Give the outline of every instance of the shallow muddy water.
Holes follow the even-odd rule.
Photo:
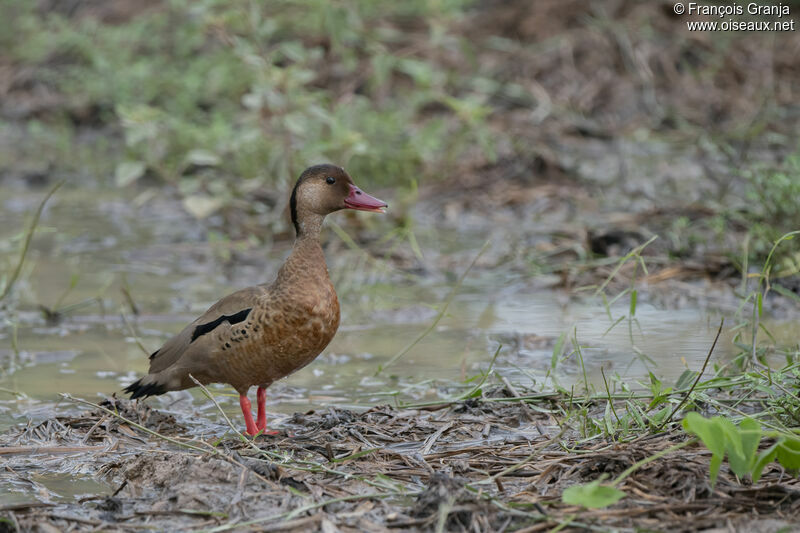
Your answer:
[[[651,371],[671,386],[686,368],[699,369],[715,336],[720,313],[692,308],[665,310],[641,302],[636,311],[636,322],[613,325],[600,299],[576,299],[563,292],[546,288],[547,280],[529,278],[508,268],[478,269],[469,275],[438,326],[395,364],[376,376],[377,369],[422,332],[435,318],[452,285],[445,277],[400,275],[363,265],[361,253],[346,250],[333,232],[327,232],[329,266],[340,295],[343,313],[341,329],[332,343],[313,364],[270,388],[267,405],[277,426],[284,415],[328,405],[359,407],[399,401],[434,400],[453,393],[447,385],[461,383],[487,369],[495,351],[502,345],[494,370],[511,382],[539,388],[553,384],[545,380],[557,338],[563,333],[579,339],[589,382],[602,385],[601,369],[635,387]],[[95,401],[118,391],[146,371],[148,354],[223,294],[239,287],[270,280],[288,250],[286,243],[268,250],[246,249],[239,260],[222,269],[219,256],[237,245],[207,243],[205,228],[165,199],[139,207],[131,199],[121,200],[117,192],[63,190],[49,204],[33,242],[20,287],[19,311],[6,316],[0,335],[0,431],[80,407],[61,398],[60,392]],[[0,187],[0,250],[7,266],[16,258],[25,214],[32,211],[45,191]],[[226,431],[214,405],[196,391],[172,393],[148,402],[171,413],[196,434],[209,435]],[[477,253],[474,234],[462,240],[421,231],[418,235],[423,252],[433,255],[445,248],[468,257]],[[57,494],[80,494],[100,488],[86,488],[80,474],[60,473],[56,477],[39,480]],[[563,385],[583,384],[584,374],[575,355],[558,365],[553,376]],[[238,403],[231,388],[211,387],[236,424],[241,423]],[[59,321],[47,321],[37,306],[68,308]],[[732,353],[729,335],[717,347],[715,359],[724,359]],[[126,287],[140,313],[136,317],[121,291]],[[627,312],[627,300],[611,310],[614,320]]]

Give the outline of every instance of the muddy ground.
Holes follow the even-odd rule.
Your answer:
[[[481,2],[460,21],[462,32],[483,40],[499,34],[522,44],[512,49],[479,47],[474,58],[446,57],[422,45],[413,52],[433,61],[460,62],[504,83],[521,83],[534,97],[516,100],[498,93],[486,122],[502,140],[493,161],[480,154],[455,162],[438,179],[422,183],[418,197],[393,201],[386,226],[368,226],[351,219],[347,228],[375,262],[390,265],[395,280],[406,274],[451,281],[488,237],[492,243],[475,270],[563,291],[604,281],[623,255],[655,234],[661,237],[643,252],[651,271],[643,277],[632,261],[617,273],[609,289],[620,292],[637,276],[642,298],[672,309],[694,304],[732,311],[740,304],[741,244],[748,233],[745,169],[755,162],[774,169],[796,148],[799,33],[719,35],[683,32],[670,3],[548,1]],[[709,480],[710,453],[700,444],[674,451],[634,471],[618,485],[628,496],[609,509],[589,510],[561,503],[562,489],[606,475],[610,481],[635,463],[689,438],[676,427],[620,442],[598,437],[583,440],[563,405],[570,399],[548,394],[526,403],[513,398],[528,392],[500,386],[479,398],[406,409],[381,404],[361,412],[332,407],[294,415],[276,427],[279,433],[244,442],[225,429],[197,434],[166,413],[114,398],[95,408],[20,426],[0,435],[0,474],[32,497],[0,504],[0,531],[237,530],[302,531],[537,531],[564,530],[777,531],[800,522],[800,492],[796,476],[772,463],[756,485],[736,478],[724,464],[714,489]],[[63,177],[68,187],[106,187],[112,176],[92,177],[30,148],[27,124],[67,116],[80,146],[110,138],[114,158],[124,151],[120,124],[102,122],[103,109],[58,93],[47,80],[60,58],[22,69],[0,52],[0,114],[4,121],[0,175],[3,184],[41,192]],[[236,204],[201,222],[180,214],[162,220],[181,234],[175,241],[201,242],[214,230],[243,241],[254,229],[275,228],[273,253],[290,246],[280,190],[264,190],[247,199],[253,210]],[[192,248],[189,271],[255,282],[276,262],[264,258],[264,242],[250,242],[224,255]],[[427,249],[422,259],[409,247],[380,242],[381,232],[411,221],[423,236],[425,228],[454,233],[471,244],[451,253]],[[42,6],[122,24],[143,9],[161,9],[161,2],[42,2]],[[40,479],[49,474],[95,478],[105,489],[92,488],[85,497],[64,497]],[[157,183],[158,194],[137,216],[180,210],[179,191]],[[325,248],[334,272],[350,261],[345,243],[331,238]],[[771,294],[766,304],[776,316],[798,316],[797,303]],[[800,292],[797,276],[778,281],[791,291]],[[145,184],[121,201],[129,211]]]
[[[710,452],[700,445],[669,453],[635,471],[618,486],[629,495],[611,509],[587,510],[560,502],[563,488],[605,476],[616,477],[635,463],[688,438],[676,431],[647,435],[622,443],[598,438],[581,440],[562,424],[556,396],[531,403],[512,401],[514,393],[500,387],[483,401],[471,400],[404,410],[383,404],[359,413],[335,408],[299,413],[276,429],[279,433],[244,442],[229,434],[220,439],[190,439],[170,415],[123,400],[109,400],[100,405],[120,415],[95,409],[73,417],[59,417],[5,434],[0,440],[5,472],[38,493],[43,502],[2,505],[4,531],[25,530],[45,532],[71,530],[127,531],[180,529],[294,531],[424,531],[442,528],[448,531],[548,531],[561,525],[566,530],[663,530],[667,523],[669,531],[774,531],[800,520],[800,482],[776,465],[768,467],[758,484],[740,483],[725,465],[713,490],[708,477]],[[90,473],[110,485],[108,494],[60,502],[34,479],[36,472],[49,471]],[[119,416],[175,440],[171,443],[144,432]]]

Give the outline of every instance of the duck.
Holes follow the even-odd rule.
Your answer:
[[[330,278],[320,240],[321,229],[326,215],[345,209],[384,213],[388,204],[362,191],[343,168],[330,164],[310,166],[300,176],[291,193],[289,206],[296,239],[291,251],[272,282],[245,288],[224,297],[149,356],[149,373],[123,389],[132,399],[145,398],[197,386],[192,377],[204,385],[211,383],[229,383],[238,393],[247,435],[254,436],[266,432],[266,390],[272,383],[297,371],[312,362],[333,339],[340,323],[340,308],[336,292]],[[248,392],[253,386],[257,387],[257,417],[254,422]]]

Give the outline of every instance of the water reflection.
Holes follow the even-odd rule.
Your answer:
[[[421,277],[414,282],[393,280],[384,275],[351,271],[349,252],[340,247],[329,262],[342,299],[343,327],[318,361],[270,389],[270,409],[283,414],[327,404],[361,406],[403,398],[430,398],[441,392],[429,379],[462,381],[485,369],[498,345],[503,345],[495,370],[510,380],[529,386],[540,387],[550,366],[556,338],[566,332],[568,352],[577,340],[583,354],[587,380],[594,385],[602,384],[601,369],[632,383],[652,371],[672,384],[686,368],[699,369],[714,338],[719,316],[697,309],[661,310],[640,302],[633,323],[625,320],[610,328],[628,310],[626,302],[611,310],[611,319],[599,299],[576,301],[563,292],[546,290],[526,276],[501,270],[476,272],[462,288],[438,326],[395,365],[376,377],[376,370],[430,324],[450,289],[449,283]],[[65,190],[47,210],[35,241],[21,293],[20,312],[0,330],[0,361],[5,370],[0,378],[0,428],[49,417],[61,391],[91,399],[116,392],[146,370],[148,354],[220,296],[238,287],[270,278],[286,253],[285,244],[267,251],[269,260],[238,261],[235,275],[222,276],[213,257],[214,246],[205,242],[197,224],[178,209],[139,208],[119,200],[118,190],[106,197]],[[13,209],[0,210],[0,231],[6,243],[14,241],[10,228],[23,228],[23,205],[34,205],[40,193],[18,190],[0,195]],[[56,308],[60,303],[89,302],[57,323],[48,323],[36,309],[39,304]],[[577,356],[560,362],[554,375],[562,385],[585,379]],[[434,250],[441,243],[442,235],[420,233],[420,242]],[[730,338],[722,338],[714,356],[723,360],[731,354]],[[475,248],[473,238],[459,249],[450,238],[448,249],[455,254]],[[132,295],[141,315],[134,319],[129,301],[122,297],[123,288]],[[153,404],[167,407],[187,393],[177,393]],[[0,249],[0,258],[15,257],[17,247],[8,245]],[[235,415],[239,405],[225,395],[221,403]],[[215,416],[195,393],[207,416]],[[64,296],[73,278],[75,286]]]

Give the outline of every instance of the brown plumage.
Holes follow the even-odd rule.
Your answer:
[[[324,216],[344,208],[381,212],[387,204],[359,190],[344,169],[331,165],[316,165],[304,171],[295,185],[290,202],[292,219],[297,235],[294,247],[272,283],[246,288],[224,297],[150,356],[149,374],[126,388],[133,399],[194,387],[190,374],[203,384],[217,382],[232,384],[239,394],[248,434],[254,435],[266,428],[265,403],[266,389],[270,384],[305,366],[318,356],[333,338],[338,328],[340,317],[337,295],[329,277],[319,237]],[[254,424],[247,392],[251,386],[258,386],[258,417]]]

